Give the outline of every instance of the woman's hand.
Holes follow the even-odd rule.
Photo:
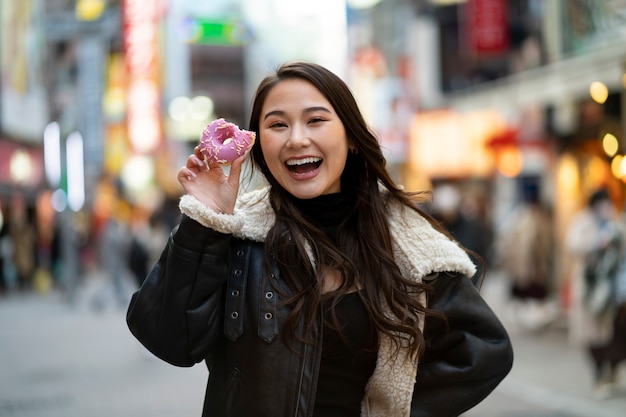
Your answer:
[[[187,159],[186,165],[181,168],[178,172],[177,178],[187,194],[191,195],[208,207],[218,213],[232,214],[234,210],[236,200],[239,186],[239,181],[242,165],[247,157],[247,154],[236,159],[231,165],[229,175],[224,172],[222,166],[218,165],[207,166],[197,145],[193,153]]]

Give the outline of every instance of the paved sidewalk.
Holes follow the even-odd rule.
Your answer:
[[[532,331],[520,325],[511,315],[512,306],[506,293],[506,282],[500,275],[493,275],[488,277],[481,293],[501,319],[508,330],[512,340],[515,355],[513,369],[509,375],[483,403],[466,413],[467,417],[626,417],[626,367],[620,368],[619,385],[611,398],[604,400],[597,400],[593,398],[592,374],[590,365],[583,351],[569,344],[565,318],[561,317],[550,325],[540,330]]]
[[[96,310],[91,302],[97,294],[106,293],[104,283],[96,279],[80,292],[79,302],[71,307],[57,294],[39,296],[35,294],[0,298],[0,417],[200,417],[207,373],[203,365],[187,368],[176,368],[150,356],[131,335],[125,324],[125,311],[111,302]],[[583,354],[566,343],[566,334],[563,326],[554,326],[538,333],[527,332],[507,321],[505,300],[500,283],[494,279],[483,290],[484,296],[502,317],[511,334],[515,352],[515,362],[512,372],[485,401],[467,413],[464,417],[626,417],[626,375],[622,374],[622,383],[616,395],[608,400],[598,401],[593,399],[590,372]]]
[[[111,297],[105,305],[101,302],[108,290],[106,283],[97,278],[87,288],[81,290],[78,304],[71,306],[57,294],[14,296],[0,300],[0,417],[200,417],[207,371],[203,364],[191,368],[177,368],[152,357],[131,335],[125,323],[125,311],[113,303]]]

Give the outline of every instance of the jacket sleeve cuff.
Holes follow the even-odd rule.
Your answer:
[[[186,215],[183,215],[179,224],[172,235],[173,241],[178,245],[197,252],[201,251],[207,239],[212,232],[212,231]]]
[[[228,214],[218,213],[210,209],[190,194],[181,197],[179,204],[180,212],[185,215],[206,227],[225,234],[233,234],[235,231],[240,230],[243,224],[243,219],[239,216],[235,214]]]

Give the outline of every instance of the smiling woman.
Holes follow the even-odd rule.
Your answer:
[[[172,233],[159,260],[131,301],[126,319],[132,332],[153,354],[176,366],[190,366],[205,360],[210,371],[203,416],[394,417],[457,416],[483,400],[509,372],[512,364],[512,348],[506,331],[469,279],[477,272],[467,252],[435,220],[418,208],[419,194],[406,192],[392,180],[376,136],[370,131],[347,85],[328,69],[309,62],[286,63],[260,82],[252,107],[249,130],[257,135],[251,151],[252,167],[266,178],[269,186],[249,192],[239,192],[244,155],[234,161],[227,175],[219,164],[205,164],[197,147],[177,175],[186,192],[180,202],[182,221]]]

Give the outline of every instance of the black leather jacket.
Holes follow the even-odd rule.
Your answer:
[[[142,344],[159,358],[176,366],[190,366],[205,360],[210,374],[206,392],[203,417],[312,417],[321,351],[311,345],[294,342],[290,349],[281,341],[280,328],[289,312],[280,302],[279,296],[269,284],[264,285],[264,244],[240,239],[208,229],[184,215],[181,223],[173,232],[158,262],[151,271],[140,289],[133,295],[127,315],[127,322],[131,331]],[[411,417],[438,417],[457,416],[485,398],[509,372],[512,364],[512,349],[507,333],[466,276],[439,274],[431,277],[435,292],[428,305],[444,312],[448,320],[447,330],[435,321],[425,321],[426,352],[420,361],[411,407]],[[312,336],[317,340],[322,336],[319,325]],[[274,267],[270,279],[276,279],[278,272]]]

